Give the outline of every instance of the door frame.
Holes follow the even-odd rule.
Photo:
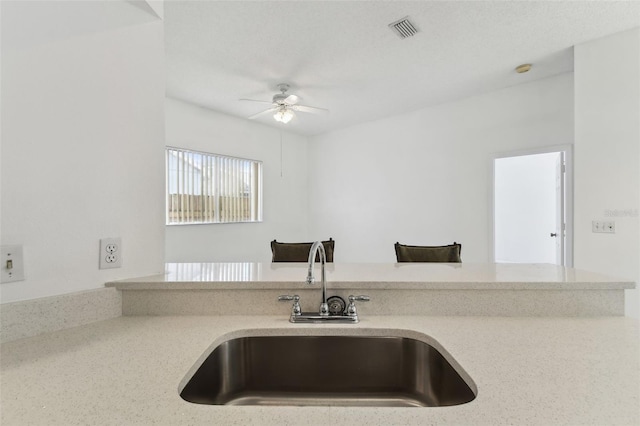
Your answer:
[[[490,260],[495,264],[495,160],[502,158],[516,157],[557,152],[564,152],[565,162],[565,170],[564,213],[565,217],[564,242],[564,266],[569,267],[573,267],[573,241],[574,237],[573,228],[573,206],[574,202],[573,193],[573,145],[566,144],[519,150],[493,153],[491,157],[490,207],[489,222]]]

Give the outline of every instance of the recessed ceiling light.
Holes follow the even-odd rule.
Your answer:
[[[518,73],[525,73],[529,71],[531,69],[532,65],[530,64],[523,64],[516,67],[515,70]]]

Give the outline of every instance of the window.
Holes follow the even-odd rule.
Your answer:
[[[167,225],[178,224],[252,222],[262,221],[262,162],[168,147],[166,151],[166,175],[167,179],[166,220]]]

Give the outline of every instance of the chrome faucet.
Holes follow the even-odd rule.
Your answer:
[[[325,273],[326,253],[323,244],[319,241],[315,241],[310,250],[308,261],[308,273],[306,281],[308,285],[315,283],[314,270],[316,253],[319,253],[319,256],[321,264],[321,281],[322,299],[319,310],[319,314],[322,316],[329,316],[329,311],[326,294],[326,278]]]
[[[321,264],[321,282],[322,300],[320,306],[319,313],[301,312],[300,299],[299,295],[283,295],[278,298],[279,301],[294,301],[289,321],[293,323],[324,323],[328,322],[343,323],[358,323],[359,320],[355,304],[356,301],[368,301],[371,299],[367,296],[349,296],[350,303],[346,311],[330,314],[329,307],[327,301],[325,266],[326,262],[326,253],[324,247],[320,241],[317,241],[312,244],[309,255],[308,262],[308,272],[306,280],[307,285],[315,283],[314,270],[316,253],[318,253]],[[342,307],[344,310],[344,301],[342,301]],[[339,296],[333,296],[335,297],[341,300]]]

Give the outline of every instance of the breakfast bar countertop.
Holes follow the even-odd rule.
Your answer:
[[[499,290],[503,289],[558,290],[632,289],[636,284],[632,281],[583,270],[549,264],[482,263],[326,263],[327,280],[333,288],[398,289],[443,289],[450,290],[469,289],[484,289]],[[206,263],[166,263],[164,274],[126,279],[110,282],[105,285],[120,290],[188,290],[217,289],[242,289],[249,285],[251,289],[284,289],[305,288],[305,279],[308,269],[307,263],[270,263],[250,262]],[[316,264],[317,275],[320,267]]]
[[[625,290],[636,288],[633,281],[577,269],[547,264],[463,263],[327,263],[326,268],[327,289],[346,300],[349,295],[362,294],[370,296],[371,301],[358,308],[365,315],[496,316],[623,316],[625,311]],[[240,312],[255,315],[275,315],[283,311],[281,304],[277,302],[279,296],[285,294],[299,294],[302,309],[308,311],[315,310],[320,293],[320,266],[315,267],[315,285],[307,285],[308,263],[272,263],[238,262],[234,263],[167,263],[163,274],[125,279],[106,283],[106,287],[113,288],[122,292],[123,315],[235,315]]]
[[[334,425],[345,424],[390,425],[508,425],[640,425],[640,344],[638,320],[620,317],[570,318],[367,316],[357,325],[297,325],[287,322],[287,316],[226,316],[158,316],[122,317],[1,344],[1,424],[6,425],[88,425],[218,425]],[[194,364],[212,346],[228,338],[257,334],[400,334],[419,337],[425,335],[435,339],[472,379],[478,391],[476,399],[460,406],[411,408],[210,406],[189,403],[179,397],[179,387]]]

